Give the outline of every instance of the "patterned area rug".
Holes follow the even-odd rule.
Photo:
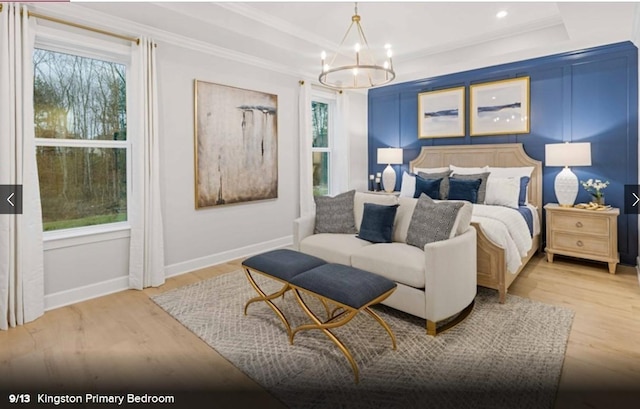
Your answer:
[[[356,385],[350,365],[338,348],[320,330],[302,331],[296,335],[294,345],[290,345],[283,324],[264,302],[253,303],[244,317],[244,302],[257,295],[240,270],[152,297],[157,304],[246,374],[291,408],[552,408],[554,403],[573,315],[573,311],[510,295],[505,304],[498,304],[496,291],[479,288],[474,310],[464,322],[434,338],[426,335],[425,321],[384,306],[373,307],[393,330],[397,338],[397,350],[393,350],[387,333],[367,314],[359,314],[350,323],[333,331],[350,350],[360,369],[360,382]],[[294,327],[310,322],[290,293],[275,301]],[[264,277],[255,277],[262,287],[272,293],[280,285]],[[310,302],[315,311],[324,311],[319,304]]]

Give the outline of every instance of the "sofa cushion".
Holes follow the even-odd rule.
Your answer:
[[[364,210],[362,222],[359,231],[358,238],[374,243],[390,243],[392,239],[393,226],[398,204],[388,206],[371,203],[364,203]]]
[[[354,235],[350,234],[314,234],[303,239],[300,243],[300,251],[307,254],[320,258],[331,263],[338,263],[347,265],[351,265],[351,255],[363,247],[373,245],[369,242],[358,238]]]
[[[400,197],[398,210],[397,210],[394,224],[393,237],[393,242],[406,243],[408,230],[415,207],[419,199]],[[448,201],[462,203],[462,206],[458,212],[454,225],[449,237],[452,238],[465,232],[469,228],[473,211],[473,206],[470,202],[464,201]],[[435,200],[436,203],[442,202]]]
[[[396,282],[416,288],[425,288],[425,258],[424,251],[416,247],[401,243],[381,243],[360,248],[351,256],[351,265],[357,268],[381,275]]]
[[[423,249],[426,244],[434,242],[448,239],[454,231],[455,223],[459,211],[463,204],[462,202],[456,201],[451,202],[447,201],[436,203],[426,195],[422,195],[419,199],[414,210],[407,234],[407,244]]]
[[[359,231],[362,222],[364,210],[364,203],[373,203],[381,205],[391,205],[398,204],[398,198],[394,195],[385,194],[381,194],[362,192],[356,192],[354,198],[354,211],[355,225],[357,230]]]
[[[354,215],[354,203],[355,189],[332,197],[324,196],[314,196],[316,207],[316,216],[314,233],[357,233]]]
[[[433,199],[439,199],[440,195],[440,186],[443,178],[435,179],[426,179],[416,175],[415,180],[416,181],[415,186],[414,198],[418,198],[423,193]]]

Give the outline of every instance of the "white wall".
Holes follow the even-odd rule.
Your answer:
[[[292,221],[299,214],[298,197],[299,170],[298,157],[298,77],[234,61],[167,43],[160,43],[157,48],[161,153],[162,199],[164,226],[166,272],[168,276],[179,274],[270,249],[287,245],[292,242]],[[275,94],[278,94],[278,199],[214,207],[196,210],[194,203],[194,79]],[[45,301],[47,310],[53,308],[127,288],[128,262],[128,236],[122,233],[102,241],[82,244],[82,240],[74,239],[61,247],[55,243],[49,243],[45,252]],[[367,95],[360,93],[349,93],[350,169],[350,187],[367,189]]]

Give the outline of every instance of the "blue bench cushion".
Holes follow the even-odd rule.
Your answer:
[[[373,273],[340,264],[328,263],[312,269],[296,276],[290,280],[291,284],[353,308],[359,309],[378,297],[397,286],[395,282]]]
[[[243,261],[242,265],[281,279],[288,282],[294,277],[301,273],[322,265],[327,263],[325,261],[317,257],[287,249],[277,249],[250,257]]]

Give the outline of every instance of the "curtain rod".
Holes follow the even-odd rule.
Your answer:
[[[340,90],[336,89],[323,85],[319,84],[311,83],[311,86],[319,88],[322,88],[336,92],[342,95],[343,91],[344,90]],[[300,80],[298,81],[300,86],[304,85],[305,81],[304,80]]]
[[[115,33],[80,24],[44,15],[39,13],[28,11],[28,17],[32,17],[41,19],[82,29],[94,32],[101,34],[110,36],[129,41],[134,42],[139,45],[141,39]],[[2,10],[1,3],[0,5],[0,11]]]

